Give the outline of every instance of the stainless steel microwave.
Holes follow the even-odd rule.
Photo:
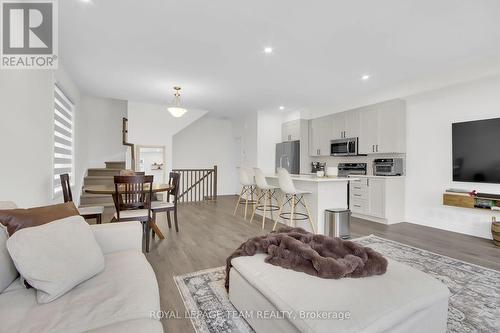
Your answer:
[[[358,155],[358,138],[343,138],[345,139],[331,140],[331,144],[330,155],[333,156],[349,156]]]

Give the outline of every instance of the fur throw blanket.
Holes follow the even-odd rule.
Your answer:
[[[264,253],[268,254],[264,262],[323,278],[337,279],[345,277],[357,278],[385,274],[388,263],[382,255],[368,247],[364,247],[353,242],[308,232],[301,228],[283,227],[264,236],[253,237],[242,244],[227,258],[225,287],[229,291],[229,272],[232,266],[231,259],[242,256],[252,256],[257,253]]]

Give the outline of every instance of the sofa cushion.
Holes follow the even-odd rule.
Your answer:
[[[31,286],[37,289],[37,299],[39,303],[47,303],[59,297],[82,282],[101,272],[104,268],[104,256],[89,226],[81,216],[72,216],[38,226],[22,229],[13,234],[7,241],[7,248],[15,265],[22,276]]]
[[[132,250],[112,253],[105,256],[106,265],[104,271],[79,285],[61,297],[47,304],[37,304],[34,289],[14,288],[10,291],[0,294],[0,322],[4,331],[8,332],[36,333],[51,332],[55,333],[78,332],[83,332],[125,321],[139,319],[150,319],[150,312],[160,310],[158,285],[153,270],[143,254],[137,251]]]
[[[9,235],[13,235],[17,231],[25,228],[42,225],[50,222],[71,216],[80,215],[73,202],[69,202],[65,203],[48,206],[25,209],[16,209],[0,210],[0,223],[6,227]]]
[[[4,227],[0,227],[0,293],[4,291],[17,277],[18,273],[10,256],[6,247],[6,242],[8,238],[7,232]]]
[[[403,264],[390,260],[386,274],[363,278],[323,279],[265,263],[265,253],[247,257],[239,257],[232,260],[233,268],[251,285],[265,297],[280,311],[290,311],[297,316],[291,318],[291,322],[301,332],[382,332],[387,331],[412,317],[416,313],[440,302],[447,302],[449,292],[446,286],[431,276]],[[333,316],[349,311],[350,320],[325,320],[319,316]],[[446,323],[446,310],[444,312],[444,323]],[[310,312],[314,310],[321,311],[317,313]]]
[[[6,246],[6,242],[8,237],[7,230],[0,223],[0,293],[4,291],[17,277],[18,273],[7,250]],[[0,210],[9,209],[15,209],[16,207],[15,203],[11,202],[0,202]]]

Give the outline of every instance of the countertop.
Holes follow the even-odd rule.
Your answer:
[[[292,174],[291,176],[292,180],[297,181],[319,182],[347,182],[352,180],[356,180],[356,177],[323,177],[318,177],[315,175],[306,175],[302,174],[298,175],[296,174]],[[266,177],[271,178],[278,178],[278,174],[267,174]]]
[[[353,176],[349,176],[350,179],[351,177],[358,178],[373,178],[390,179],[400,179],[405,177],[403,176],[384,176],[366,175],[357,175]]]

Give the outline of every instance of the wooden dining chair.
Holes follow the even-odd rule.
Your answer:
[[[177,210],[178,197],[180,177],[180,173],[169,172],[169,184],[171,188],[167,193],[167,201],[158,201],[152,202],[152,213],[153,215],[152,220],[152,224],[156,225],[156,214],[162,212],[166,212],[167,214],[168,227],[171,228],[171,219],[170,212],[174,211],[174,218],[175,228],[176,232],[179,232]],[[157,231],[153,227],[153,238]],[[160,232],[158,235],[160,239],[163,239],[163,236]]]
[[[153,183],[153,175],[135,175],[133,176],[114,176],[115,192],[113,199],[115,204],[116,212],[114,217],[114,221],[140,221],[143,226],[143,234],[145,247],[145,251],[149,253],[149,241],[151,214],[151,203]]]
[[[90,206],[88,207],[82,207],[78,208],[79,214],[85,219],[96,219],[97,224],[102,224],[102,215],[104,211],[104,206]],[[60,178],[62,189],[64,202],[73,202],[72,193],[70,183],[69,174],[60,174]]]

